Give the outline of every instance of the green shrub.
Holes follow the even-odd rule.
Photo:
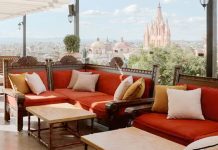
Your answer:
[[[65,49],[66,47],[67,52],[71,53],[74,52],[79,52],[80,44],[80,38],[78,36],[72,35],[67,35],[64,39]]]
[[[206,72],[205,67],[206,69],[206,65],[205,58],[203,57],[195,56],[193,52],[190,50],[185,50],[175,45],[173,45],[163,48],[152,48],[148,51],[143,51],[143,49],[140,54],[131,56],[128,62],[128,67],[133,68],[149,70],[151,70],[153,65],[155,64],[159,65],[160,69],[160,73],[159,82],[161,84],[169,85],[172,84],[173,79],[173,75],[175,66],[180,65],[182,66],[182,69],[185,74],[197,76],[205,76]],[[149,51],[153,51],[152,55]]]

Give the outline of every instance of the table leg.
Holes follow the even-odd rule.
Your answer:
[[[76,124],[76,131],[80,136],[79,131],[79,121],[77,119]]]
[[[40,122],[40,118],[38,118],[38,139],[41,139],[40,133],[41,131],[41,127],[40,124],[41,126]]]
[[[94,118],[92,118],[91,121],[91,134],[95,133],[94,132]]]
[[[28,134],[30,137],[30,113],[28,111]]]
[[[48,149],[51,150],[52,150],[52,138],[53,128],[53,124],[49,124],[49,131],[50,129],[49,136],[49,140]]]
[[[88,146],[85,142],[84,149],[84,150],[88,150]]]

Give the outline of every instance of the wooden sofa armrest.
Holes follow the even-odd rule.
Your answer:
[[[154,100],[153,98],[145,98],[145,99],[129,100],[128,101],[124,100],[117,101],[113,101],[106,103],[106,110],[110,113],[108,114],[112,114],[118,112],[123,108],[131,107],[132,106],[136,106],[149,104],[153,104]]]
[[[14,98],[17,100],[17,103],[24,103],[25,97],[26,96],[22,93],[18,91],[16,91],[10,88],[6,88],[5,90],[4,88],[4,94],[5,94]]]
[[[146,104],[144,105],[136,106],[128,107],[125,109],[125,113],[134,114],[132,113],[143,112],[147,112],[151,110],[153,104]]]

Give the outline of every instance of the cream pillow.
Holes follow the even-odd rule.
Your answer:
[[[81,74],[87,74],[88,75],[93,73],[91,72],[81,72],[76,70],[72,70],[72,74],[70,82],[67,88],[73,88],[78,78],[78,75]]]
[[[204,120],[204,117],[202,113],[201,104],[201,90],[200,88],[198,89],[187,91],[180,90],[170,89],[167,90],[168,98],[168,114],[167,119],[195,119]]]
[[[155,88],[154,105],[153,103],[152,110],[154,112],[163,113],[167,113],[168,111],[168,102],[167,89],[185,90],[187,89],[187,88],[186,84],[184,87],[184,85],[178,86],[170,86],[160,85],[156,85]]]
[[[35,72],[31,74],[25,74],[25,79],[31,90],[34,94],[39,95],[41,93],[46,91],[46,88],[38,74],[36,74]]]
[[[188,145],[184,150],[218,150],[218,136],[210,136],[212,137],[207,137],[194,142]]]
[[[84,74],[79,74],[78,78],[73,88],[73,90],[80,91],[96,92],[95,91],[95,87],[99,77],[99,74],[88,75]]]
[[[114,96],[114,100],[122,100],[123,97],[128,88],[133,84],[133,78],[134,77],[130,76],[128,77],[121,82],[115,92]]]

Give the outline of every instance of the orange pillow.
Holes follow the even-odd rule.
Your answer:
[[[130,86],[125,93],[122,99],[125,100],[133,100],[141,98],[143,96],[145,89],[145,85],[144,78],[141,78],[139,79]]]
[[[152,107],[152,111],[162,113],[168,113],[168,100],[167,89],[173,89],[182,90],[186,90],[187,88],[186,84],[184,87],[184,85],[178,86],[170,86],[156,85],[155,90],[155,94],[154,103]]]
[[[25,73],[21,74],[11,74],[7,75],[9,76],[9,78],[12,88],[16,91],[18,91],[24,94],[30,93],[30,90],[28,85],[25,79]]]

